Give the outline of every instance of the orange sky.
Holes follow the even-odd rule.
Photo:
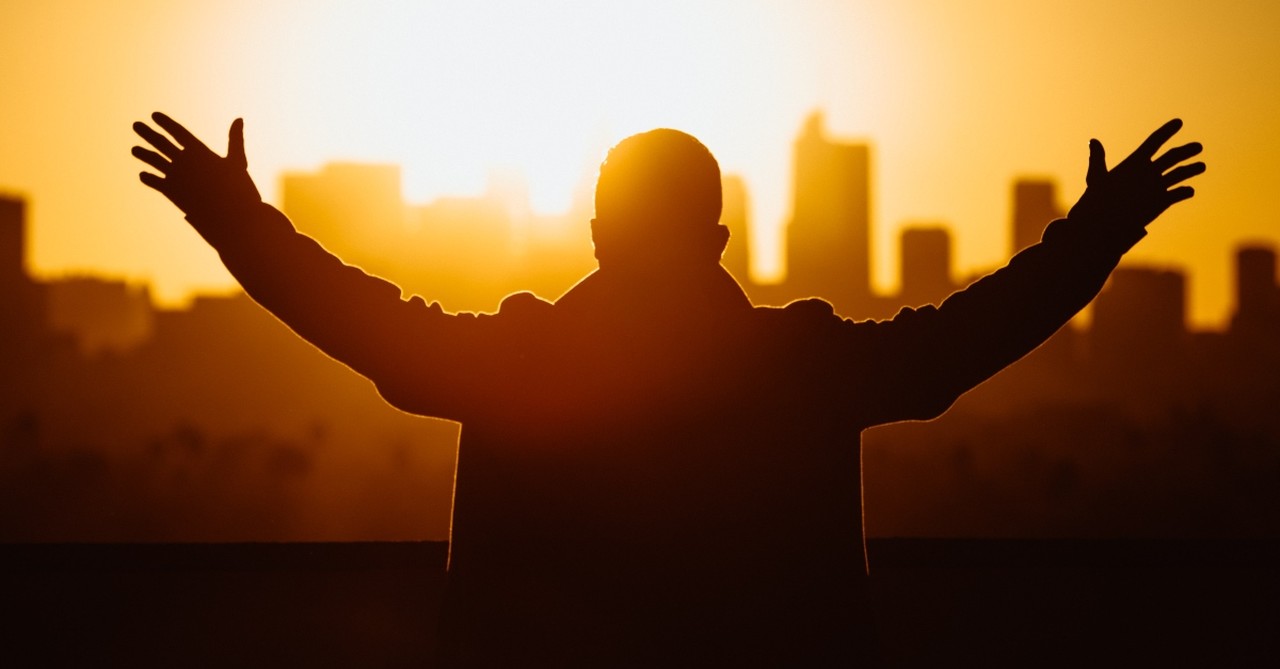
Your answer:
[[[1134,261],[1183,266],[1191,272],[1192,314],[1197,325],[1219,324],[1230,309],[1232,247],[1244,239],[1280,242],[1274,207],[1271,158],[1280,154],[1280,3],[1172,1],[1156,13],[1147,2],[1080,0],[1071,3],[925,0],[859,1],[436,2],[227,0],[221,2],[8,0],[0,29],[0,188],[31,199],[31,266],[40,276],[92,272],[152,282],[160,299],[176,302],[192,291],[228,288],[230,279],[172,206],[137,182],[130,122],[162,108],[220,148],[230,119],[245,117],[250,169],[271,201],[280,170],[313,168],[331,159],[400,162],[410,199],[480,192],[489,169],[519,169],[528,177],[536,208],[548,213],[566,207],[572,190],[610,144],[632,132],[669,125],[697,134],[751,188],[764,276],[778,271],[774,239],[786,215],[791,141],[808,111],[823,107],[835,134],[873,142],[875,278],[885,290],[895,286],[897,232],[905,222],[942,221],[954,228],[960,271],[993,265],[1006,259],[1009,181],[1021,173],[1057,178],[1065,206],[1080,192],[1089,137],[1099,137],[1117,160],[1166,118],[1182,116],[1185,138],[1204,141],[1210,172],[1197,180],[1198,197],[1165,217],[1132,255]]]

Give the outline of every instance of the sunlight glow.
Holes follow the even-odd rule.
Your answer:
[[[565,210],[586,169],[592,171],[608,145],[623,135],[661,124],[716,126],[718,101],[739,97],[760,80],[743,81],[722,75],[764,41],[760,30],[767,22],[740,19],[760,12],[740,3],[700,3],[697,11],[676,11],[683,2],[616,4],[571,2],[407,3],[338,4],[300,19],[291,14],[291,37],[276,50],[283,65],[267,66],[260,76],[283,76],[282,88],[313,110],[293,130],[311,144],[316,161],[340,157],[402,163],[405,169],[407,195],[415,201],[441,194],[478,193],[492,168],[517,169],[528,179],[535,210],[546,213]]]
[[[0,89],[10,93],[0,111],[0,187],[31,198],[31,270],[42,276],[89,272],[149,283],[165,304],[234,285],[212,251],[174,217],[173,207],[137,184],[129,123],[164,109],[221,150],[230,119],[245,118],[251,172],[268,200],[277,204],[279,174],[344,161],[400,164],[408,201],[419,205],[444,195],[479,195],[493,172],[524,175],[535,212],[558,214],[589,190],[604,150],[629,134],[666,125],[697,135],[748,188],[756,278],[778,275],[781,230],[789,213],[792,141],[807,114],[823,108],[833,137],[872,143],[873,278],[878,289],[892,290],[897,280],[898,235],[906,221],[938,221],[953,229],[957,272],[987,271],[1008,258],[1009,183],[1027,173],[1054,178],[1066,205],[1080,191],[1088,137],[1100,137],[1117,157],[1158,124],[1177,114],[1187,121],[1187,135],[1204,142],[1211,165],[1195,201],[1170,214],[1130,259],[1187,266],[1193,318],[1199,324],[1221,324],[1230,307],[1230,252],[1239,239],[1277,240],[1267,182],[1280,141],[1275,124],[1280,57],[1273,31],[1280,5],[1260,3],[1226,7],[1176,0],[1160,5],[1087,0],[1070,3],[922,0],[777,0],[464,2],[460,0],[223,0],[215,4],[127,0],[108,4],[54,0],[11,0],[0,28]]]
[[[278,119],[290,128],[291,142],[261,164],[269,170],[314,166],[338,158],[402,164],[406,197],[414,203],[442,195],[479,194],[494,169],[524,175],[535,213],[566,212],[575,196],[589,195],[597,166],[609,146],[627,135],[662,126],[681,128],[701,138],[720,159],[724,172],[742,175],[750,186],[755,272],[766,279],[779,275],[780,228],[788,207],[791,135],[815,105],[833,101],[823,91],[834,84],[840,98],[863,95],[863,101],[838,115],[840,124],[863,136],[890,123],[881,88],[895,79],[878,53],[892,52],[891,32],[864,10],[850,15],[838,30],[814,31],[824,17],[812,8],[752,0],[691,3],[668,0],[641,3],[552,1],[535,3],[384,2],[352,4],[333,2],[305,15],[281,11],[258,38],[279,42],[267,63],[241,66],[263,80],[253,87],[267,98],[245,101],[264,110],[300,106],[312,111],[302,118]],[[809,42],[810,50],[795,50],[796,42]]]

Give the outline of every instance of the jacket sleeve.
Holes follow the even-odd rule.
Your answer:
[[[398,286],[343,263],[314,240],[298,232],[284,215],[266,203],[256,203],[187,219],[216,250],[227,268],[251,297],[311,344],[374,382],[385,399],[404,411],[460,420],[481,372],[473,363],[485,353],[477,350],[487,338],[481,335],[493,317],[446,314],[438,303],[428,306],[420,296],[403,301]]]
[[[858,394],[874,424],[906,420],[926,420],[944,413],[961,395],[1041,345],[1096,296],[1124,253],[1146,234],[1144,229],[1109,225],[1110,221],[1061,219],[1049,224],[1040,242],[1020,252],[1004,267],[946,298],[941,305],[902,309],[891,321],[844,323],[855,351],[854,372],[864,378]]]

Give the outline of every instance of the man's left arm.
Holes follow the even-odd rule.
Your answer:
[[[1020,252],[1003,268],[945,299],[940,306],[904,309],[890,322],[851,324],[863,334],[861,367],[874,375],[872,403],[877,423],[937,417],[960,396],[1042,344],[1095,297],[1123,255],[1146,234],[1146,226],[1171,206],[1194,195],[1194,190],[1182,183],[1205,170],[1203,162],[1186,163],[1202,151],[1199,143],[1184,144],[1157,155],[1182,125],[1176,118],[1155,131],[1128,157],[1108,171],[1101,142],[1091,139],[1086,191],[1065,218],[1048,225],[1041,242]]]
[[[402,300],[400,287],[344,263],[312,239],[300,233],[282,213],[263,202],[247,170],[242,120],[234,120],[229,131],[227,157],[219,156],[187,129],[158,111],[151,118],[168,136],[144,123],[134,123],[134,130],[151,148],[135,146],[132,153],[156,172],[141,172],[139,179],[181,208],[191,226],[217,251],[225,266],[251,297],[308,342],[373,381],[384,398],[402,410],[456,420],[486,401],[494,353],[502,348],[507,328],[488,316],[446,314],[438,303],[428,306],[420,296]]]

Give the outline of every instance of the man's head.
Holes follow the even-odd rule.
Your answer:
[[[719,224],[722,202],[720,172],[716,160],[704,145],[688,134],[670,129],[658,129],[628,137],[611,149],[601,167],[595,197],[596,217],[591,223],[596,256],[602,267],[647,267],[670,269],[718,263],[728,238],[728,229]]]

